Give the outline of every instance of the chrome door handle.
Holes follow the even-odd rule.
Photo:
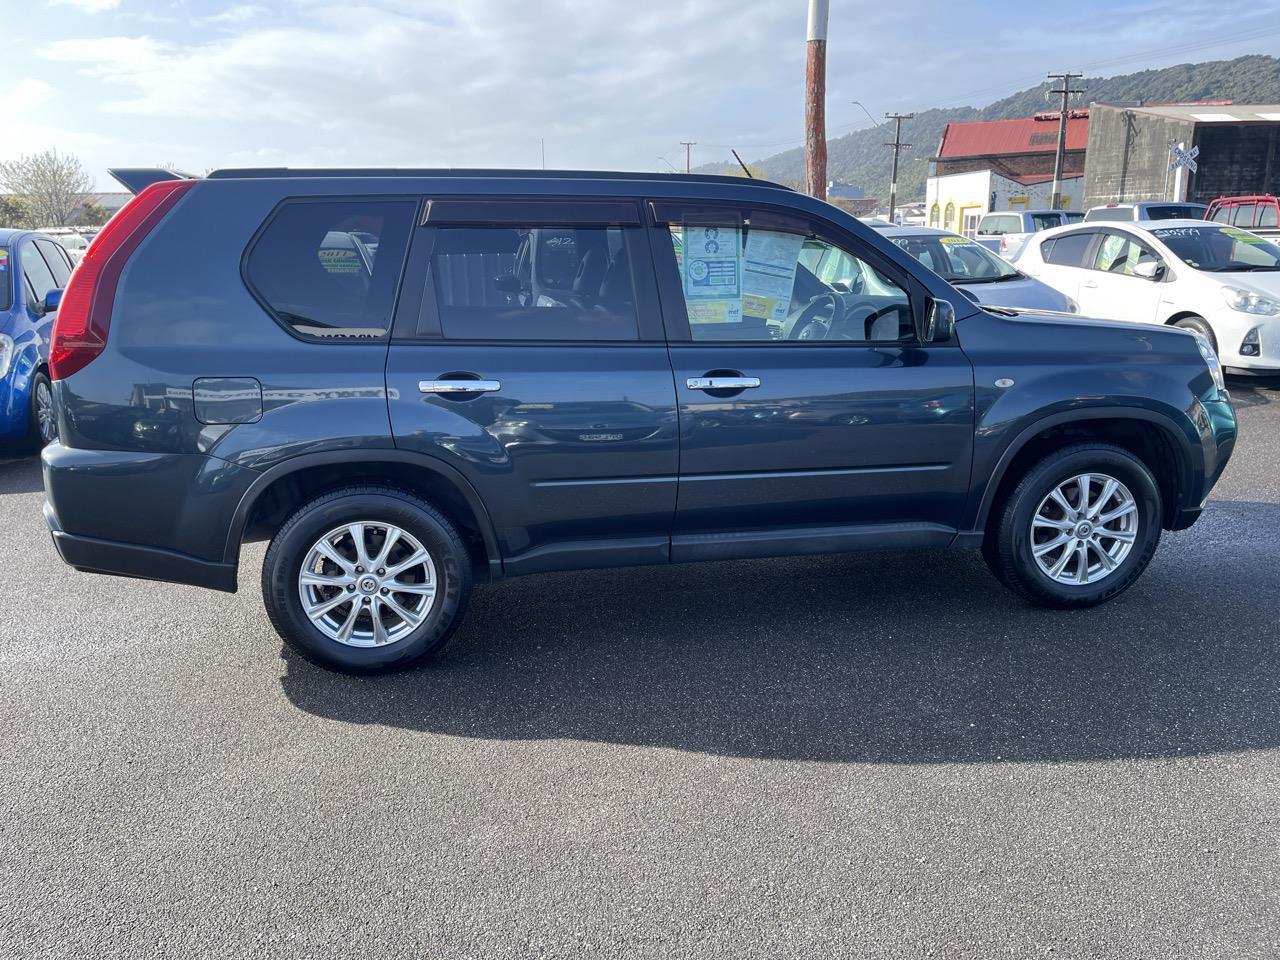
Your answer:
[[[475,380],[458,379],[454,380],[427,380],[419,381],[418,388],[421,393],[430,394],[472,392],[495,392],[501,389],[501,381],[493,380]]]
[[[761,387],[761,380],[756,377],[691,377],[686,380],[687,387],[692,390],[736,390],[756,388]]]

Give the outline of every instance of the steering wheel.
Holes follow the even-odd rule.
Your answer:
[[[827,338],[832,330],[845,316],[846,308],[842,297],[834,292],[817,296],[805,306],[792,324],[787,336],[788,339],[803,340],[822,340]]]

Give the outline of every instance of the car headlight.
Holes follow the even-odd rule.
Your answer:
[[[1263,296],[1255,292],[1240,288],[1228,286],[1221,287],[1224,300],[1231,309],[1242,312],[1261,315],[1275,315],[1280,314],[1280,302]]]
[[[15,352],[15,345],[12,338],[4,334],[0,334],[0,379],[3,379],[8,374]]]
[[[1226,391],[1225,380],[1221,363],[1213,347],[1206,337],[1198,333],[1193,333],[1200,352],[1204,359],[1215,384],[1220,391]]]

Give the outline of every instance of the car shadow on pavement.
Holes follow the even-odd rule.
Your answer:
[[[1280,636],[1274,612],[1280,581],[1273,558],[1280,547],[1280,504],[1217,502],[1194,530],[1169,536],[1144,578],[1120,599],[1098,609],[1076,612],[1044,611],[1022,603],[991,579],[979,557],[968,553],[861,555],[599,571],[513,580],[477,588],[471,612],[447,653],[433,665],[409,673],[357,678],[326,672],[286,652],[285,694],[300,708],[326,718],[458,736],[510,740],[560,738],[664,747],[725,756],[881,763],[1097,760],[1191,755],[1280,745]]]

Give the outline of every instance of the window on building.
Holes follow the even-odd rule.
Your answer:
[[[943,229],[954,230],[956,226],[956,208],[954,202],[948,202],[944,210],[944,214]]]
[[[930,208],[928,224],[931,227],[937,228],[940,220],[940,212],[938,204],[934,203]]]

